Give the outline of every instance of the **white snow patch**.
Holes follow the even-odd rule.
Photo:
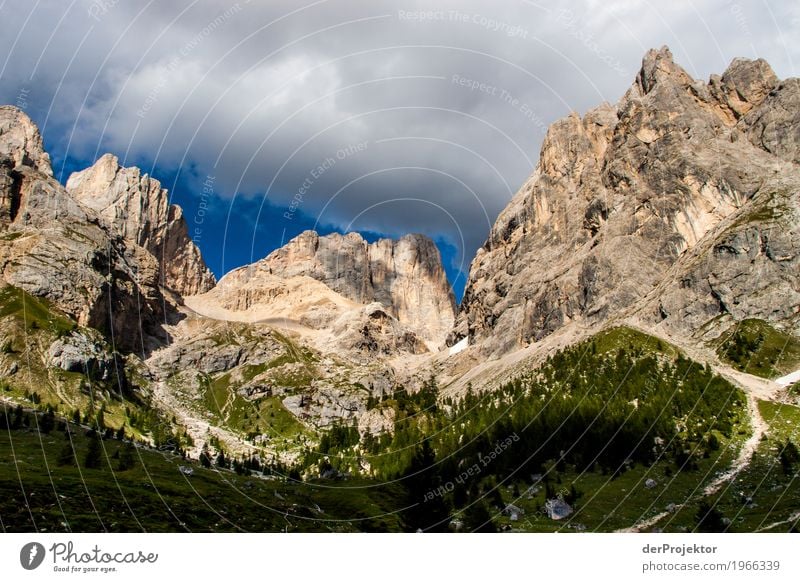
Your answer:
[[[464,338],[449,348],[449,356],[452,356],[461,352],[465,350],[469,345],[469,337],[464,337]]]
[[[788,386],[800,381],[800,369],[785,376],[779,378],[775,380],[775,383],[783,387]]]

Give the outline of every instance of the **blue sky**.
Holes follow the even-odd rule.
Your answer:
[[[200,248],[207,264],[218,279],[228,271],[259,260],[305,230],[315,230],[321,234],[346,233],[347,229],[320,221],[297,208],[293,210],[291,206],[277,206],[263,196],[232,196],[226,193],[212,192],[216,180],[209,180],[207,175],[199,176],[191,167],[182,172],[169,168],[151,168],[149,172],[170,190],[171,201],[183,209],[190,236]],[[458,268],[458,250],[443,237],[433,237],[439,249],[449,281],[458,301],[462,297],[468,273]],[[49,147],[50,140],[44,135],[45,146],[50,153],[57,178],[64,184],[72,172],[79,171],[91,165],[94,160],[66,158],[59,152],[57,146]],[[369,243],[388,236],[379,232],[350,228],[358,231]],[[111,152],[119,157],[121,152]],[[203,196],[204,184],[207,195]]]

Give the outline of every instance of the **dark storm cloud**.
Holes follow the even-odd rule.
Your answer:
[[[416,230],[448,239],[468,262],[495,217],[532,170],[548,123],[572,111],[583,112],[605,100],[615,102],[633,80],[645,49],[670,44],[676,59],[698,78],[723,70],[734,56],[767,57],[780,76],[794,76],[799,51],[800,13],[795,2],[750,2],[725,0],[670,3],[585,0],[553,3],[512,0],[503,2],[327,1],[308,2],[202,1],[157,2],[100,0],[23,2],[8,0],[2,6],[0,53],[7,56],[0,80],[0,100],[22,104],[43,127],[47,143],[59,160],[90,160],[108,150],[156,175],[173,174],[178,167],[198,184],[213,175],[216,196],[268,197],[272,205],[291,209],[270,225],[280,231],[298,211],[327,225],[396,235]]]

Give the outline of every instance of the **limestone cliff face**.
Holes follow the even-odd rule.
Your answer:
[[[20,109],[0,106],[0,126],[3,130],[0,140],[0,280],[50,301],[56,308],[73,317],[80,324],[94,327],[114,335],[116,347],[140,351],[148,338],[159,334],[158,326],[163,320],[162,298],[158,289],[158,266],[151,254],[136,246],[127,246],[124,240],[105,228],[95,213],[76,202],[52,176],[48,157],[41,148],[41,136],[33,123]]]
[[[574,114],[549,128],[534,174],[498,218],[487,241],[473,261],[467,288],[450,343],[468,336],[489,352],[500,353],[534,342],[567,325],[594,326],[637,308],[664,323],[691,332],[721,312],[734,313],[736,318],[759,315],[780,325],[794,325],[790,319],[797,310],[798,272],[793,262],[798,224],[798,84],[793,80],[780,82],[764,61],[735,60],[724,74],[705,83],[693,79],[673,61],[668,48],[647,53],[635,83],[616,106],[603,105],[580,118]],[[727,288],[745,309],[726,309],[713,297],[727,293]],[[742,298],[765,287],[781,291],[744,302]],[[764,267],[757,278],[749,270],[757,254]],[[767,297],[780,296],[782,308],[770,311]],[[658,293],[669,294],[659,309]],[[687,309],[699,314],[686,320]],[[755,208],[772,208],[759,214]]]
[[[376,303],[381,304],[388,314],[435,348],[441,346],[454,321],[455,302],[443,268],[437,246],[429,239],[421,235],[408,235],[398,240],[383,239],[369,245],[359,234],[319,236],[316,232],[306,231],[259,262],[227,274],[220,282],[220,290],[230,297],[237,288],[252,288],[255,280],[267,276],[276,276],[284,280],[304,276],[318,281],[345,298],[362,305]],[[251,305],[239,305],[239,309],[247,309]]]
[[[670,332],[705,340],[716,337],[734,322],[752,318],[768,321],[779,328],[797,333],[800,329],[800,211],[798,206],[798,180],[784,188],[776,187],[775,191],[758,197],[752,203],[723,222],[698,245],[679,259],[636,311],[646,323],[665,326]]]
[[[198,248],[190,238],[180,207],[169,204],[168,192],[162,188],[159,181],[144,174],[137,167],[125,168],[120,166],[117,157],[107,153],[88,169],[72,174],[65,185],[71,196],[83,205],[97,212],[109,227],[129,243],[143,248],[150,252],[159,263],[162,283],[168,288],[182,295],[192,295],[205,292],[215,285],[214,276],[206,266]]]

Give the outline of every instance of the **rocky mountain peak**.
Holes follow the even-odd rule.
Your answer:
[[[44,150],[42,139],[38,128],[28,116],[19,108],[12,106],[0,106],[0,159],[8,159],[12,161],[14,166],[28,166],[48,176],[52,176],[52,170],[49,156]]]
[[[736,58],[722,75],[711,75],[707,89],[709,96],[704,98],[712,103],[716,102],[721,111],[723,120],[729,125],[733,125],[746,114],[763,103],[772,90],[778,85],[780,81],[768,63],[762,59],[753,60],[742,58]]]
[[[705,83],[692,79],[673,59],[668,47],[647,52],[634,84],[616,107],[604,105],[580,117],[574,114],[555,122],[547,131],[536,170],[497,218],[488,240],[474,260],[455,328],[447,342],[452,344],[467,336],[493,354],[514,350],[571,325],[589,329],[632,308],[657,289],[671,289],[660,310],[651,310],[668,325],[692,329],[702,326],[722,309],[713,294],[737,297],[739,305],[751,305],[746,293],[756,291],[764,297],[764,281],[753,282],[743,261],[709,259],[729,256],[711,251],[718,236],[729,240],[769,240],[780,248],[794,248],[797,201],[788,202],[800,184],[796,163],[800,154],[800,84],[795,80],[779,81],[765,61],[736,59],[724,74]],[[795,252],[782,253],[785,261],[770,260],[770,253],[755,254],[751,245],[749,258],[760,261],[772,292],[784,297],[797,295],[787,282]],[[774,215],[782,215],[780,230],[767,233],[762,218]],[[694,281],[694,291],[678,284],[673,291],[669,283],[682,267],[682,281]],[[731,298],[724,309],[740,318],[756,312],[751,308],[736,310]],[[785,313],[764,314],[757,312],[778,325],[789,324]],[[753,232],[731,232],[732,225]]]
[[[54,309],[73,318],[78,324],[113,333],[117,347],[126,350],[139,350],[163,338],[164,300],[158,287],[158,269],[155,258],[141,247],[128,244],[105,225],[95,211],[77,202],[52,175],[48,156],[42,149],[40,134],[29,118],[13,107],[1,107],[0,112],[0,150],[5,155],[0,157],[0,234],[0,283],[15,286],[37,297],[45,298]]]
[[[693,80],[684,69],[675,63],[671,51],[666,45],[658,49],[651,49],[644,56],[641,68],[637,76],[635,84],[643,95],[650,93],[657,84],[664,83],[687,85],[691,84]]]
[[[213,275],[206,266],[198,249],[188,235],[188,230],[180,208],[170,204],[167,190],[163,189],[160,182],[144,173],[137,167],[122,167],[117,157],[111,154],[105,154],[88,169],[72,174],[66,184],[68,192],[81,204],[95,211],[106,222],[107,226],[126,240],[147,250],[156,258],[161,266],[161,279],[163,285],[182,295],[191,295],[207,291],[216,283]]]
[[[167,227],[166,219],[169,205],[167,191],[161,188],[160,182],[141,172],[138,167],[124,168],[120,166],[118,158],[112,154],[104,154],[90,168],[72,174],[67,181],[66,186],[71,195],[83,205],[94,210],[107,220],[114,230],[132,243],[149,249],[155,245],[156,241],[162,238]]]
[[[413,234],[404,236],[398,240],[382,239],[370,244],[358,233],[321,235],[312,231],[305,231],[257,263],[237,270],[221,279],[220,286],[229,298],[236,288],[252,287],[253,282],[261,278],[278,277],[284,280],[299,277],[310,277],[348,300],[364,305],[378,303],[393,317],[435,348],[442,345],[455,317],[455,301],[444,271],[438,249],[433,241],[423,235]]]
[[[800,78],[791,78],[777,83],[759,106],[751,108],[740,120],[741,129],[753,144],[787,161],[800,165]]]
[[[760,58],[753,60],[745,58],[736,58],[731,63],[722,76],[720,81],[739,94],[741,99],[754,106],[760,105],[772,89],[777,86],[780,80],[766,60]]]

